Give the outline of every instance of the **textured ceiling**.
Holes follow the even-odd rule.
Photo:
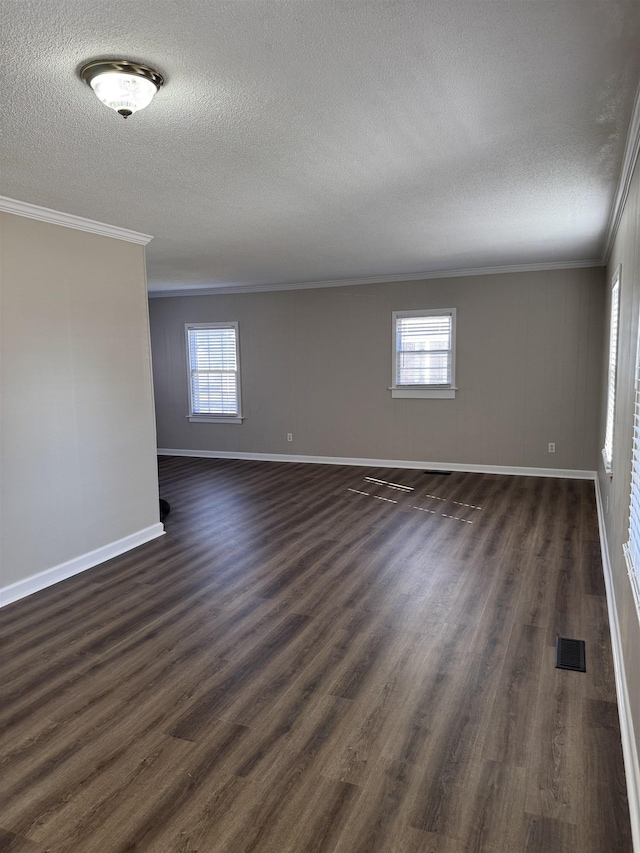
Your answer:
[[[77,0],[2,0],[1,88],[4,105],[0,194],[154,235],[147,249],[149,289],[278,284],[520,264],[563,263],[600,258],[640,74],[640,3],[636,0],[423,0],[416,2],[361,0],[290,2],[275,0],[122,0],[91,4]],[[77,74],[78,67],[94,57],[124,57],[150,63],[168,80],[150,107],[125,121],[101,105]]]

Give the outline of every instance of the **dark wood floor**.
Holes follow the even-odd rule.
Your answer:
[[[474,850],[489,853],[628,853],[631,843],[593,489],[589,482],[473,474],[431,475],[418,471],[165,458],[160,461],[162,495],[172,503],[165,537],[2,610],[3,675],[0,850],[16,853],[246,853],[463,853]],[[586,639],[587,674],[554,669],[556,635]]]

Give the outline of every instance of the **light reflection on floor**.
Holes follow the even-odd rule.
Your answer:
[[[349,488],[346,490],[352,492],[366,496],[370,496],[374,498],[379,500],[396,504],[398,503],[398,501],[386,498],[382,496],[374,495],[369,494],[371,493],[361,491],[356,489]]]
[[[481,511],[482,507],[470,504],[448,499],[429,494],[426,494],[425,497],[441,501],[448,502],[461,506]]]
[[[364,478],[365,482],[408,493],[414,492],[416,488],[368,476]],[[482,509],[480,506],[445,498],[427,493],[424,497],[427,499],[434,500],[478,511]],[[473,524],[474,522],[468,519],[442,512],[440,513],[430,509],[423,507],[412,505],[411,508],[419,511],[453,520],[457,520],[464,523]],[[357,489],[347,487],[347,491],[398,505],[398,501],[387,498]]]
[[[373,483],[384,485],[390,488],[408,492],[416,490],[412,487],[411,487],[400,484],[394,483],[371,477],[365,477],[364,480]]]

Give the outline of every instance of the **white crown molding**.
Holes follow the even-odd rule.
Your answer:
[[[354,285],[387,283],[434,279],[516,273],[547,271],[600,267],[604,264],[599,258],[573,261],[499,266],[437,271],[428,271],[345,279],[316,281],[280,284],[222,284],[218,286],[168,288],[164,290],[149,289],[148,298],[213,295],[235,293],[247,293],[349,286]]]
[[[0,211],[74,229],[127,241],[146,246],[154,237],[127,229],[92,220],[66,213],[42,207],[18,200],[0,196]]]
[[[602,498],[599,481],[596,477],[595,486],[597,511],[606,595],[618,705],[618,709],[630,818],[634,853],[640,853],[640,758],[637,750],[624,658],[611,564],[604,517]]]
[[[93,567],[149,541],[163,535],[165,531],[163,524],[159,522],[99,548],[0,589],[0,608]]]
[[[635,166],[640,150],[640,86],[637,91],[626,141],[620,177],[606,229],[602,257],[602,265],[607,265],[617,233],[628,195]]]
[[[453,471],[467,473],[503,474],[508,475],[595,480],[597,471],[588,470],[544,468],[509,466],[485,465],[407,460],[316,456],[283,454],[158,448],[157,455],[205,458],[236,459],[241,460],[283,462],[368,467],[419,469],[434,471]]]

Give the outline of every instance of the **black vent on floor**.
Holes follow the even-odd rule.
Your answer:
[[[586,672],[585,641],[558,637],[556,651],[556,668],[571,670],[575,671]]]
[[[433,475],[438,475],[447,476],[451,475],[452,471],[434,470],[427,470],[423,472],[424,474]]]

